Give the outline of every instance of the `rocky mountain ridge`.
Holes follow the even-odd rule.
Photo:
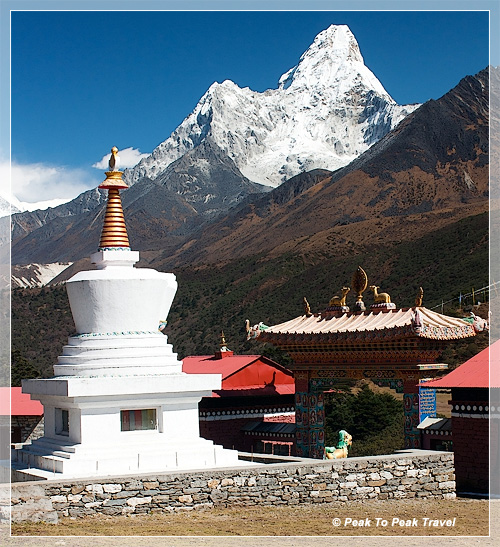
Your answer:
[[[248,192],[246,197],[235,197],[231,204],[237,204],[224,215],[206,220],[197,213],[195,206],[210,213],[210,202],[196,203],[189,192],[183,196],[161,184],[161,178],[154,181],[144,179],[122,194],[132,247],[141,251],[143,263],[166,271],[187,264],[224,262],[264,252],[273,257],[285,252],[318,253],[325,249],[340,254],[351,253],[375,242],[389,244],[394,240],[415,239],[467,216],[488,210],[488,69],[474,76],[467,76],[452,90],[436,101],[430,101],[407,117],[401,124],[349,165],[336,171],[316,170],[298,175],[266,194]],[[37,262],[71,261],[88,256],[95,250],[102,222],[102,208],[64,219],[56,219],[13,244],[13,255]],[[177,190],[183,191],[184,178],[183,165],[176,173],[174,163],[171,168],[171,178],[177,181]],[[199,158],[195,148],[188,168],[195,172]],[[227,161],[226,169],[233,176],[237,169]],[[199,150],[214,146],[207,140]],[[246,192],[256,188],[248,181]]]

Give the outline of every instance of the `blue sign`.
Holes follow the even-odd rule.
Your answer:
[[[419,422],[421,422],[427,417],[436,417],[436,391],[435,389],[419,386]]]

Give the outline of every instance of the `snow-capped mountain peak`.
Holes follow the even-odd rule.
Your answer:
[[[261,93],[240,87],[230,80],[212,84],[193,111],[171,135],[133,169],[126,172],[125,179],[132,184],[145,177],[155,180],[173,162],[209,138],[232,160],[241,173],[251,181],[274,187],[296,174],[316,168],[334,170],[348,164],[388,132],[419,105],[398,106],[370,70],[365,66],[357,42],[349,28],[344,25],[333,25],[317,35],[310,47],[302,55],[297,65],[280,78],[278,88]]]
[[[332,25],[317,35],[312,44],[302,55],[298,64],[282,76],[279,81],[279,89],[290,89],[290,92],[297,92],[305,88],[311,88],[324,90],[328,89],[331,93],[330,102],[342,102],[352,89],[359,88],[363,86],[377,93],[389,102],[395,103],[372,72],[366,67],[357,42],[349,27],[345,25]]]

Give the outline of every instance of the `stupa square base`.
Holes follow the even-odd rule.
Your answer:
[[[63,477],[79,477],[167,471],[184,469],[224,467],[238,465],[237,451],[225,449],[199,436],[198,403],[203,396],[210,396],[212,391],[220,386],[220,375],[190,375],[182,373],[155,376],[101,377],[57,377],[45,380],[32,380],[23,382],[23,390],[42,402],[45,416],[45,435],[31,444],[13,452],[13,468],[28,471],[33,468]]]
[[[239,461],[236,451],[226,449],[207,440],[200,438],[189,441],[178,439],[152,445],[143,443],[114,447],[94,449],[75,444],[60,444],[49,439],[43,438],[24,448],[16,451],[16,460],[12,462],[12,468],[19,472],[47,479],[60,478],[75,478],[152,473],[194,469],[232,467],[246,464]]]

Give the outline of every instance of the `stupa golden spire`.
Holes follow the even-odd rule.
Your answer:
[[[128,188],[128,186],[122,179],[123,172],[118,170],[120,162],[117,147],[111,148],[111,155],[109,159],[109,171],[105,172],[106,179],[99,187],[99,189],[108,189],[108,197],[102,233],[99,245],[99,250],[110,248],[130,249],[130,247],[119,190]]]

